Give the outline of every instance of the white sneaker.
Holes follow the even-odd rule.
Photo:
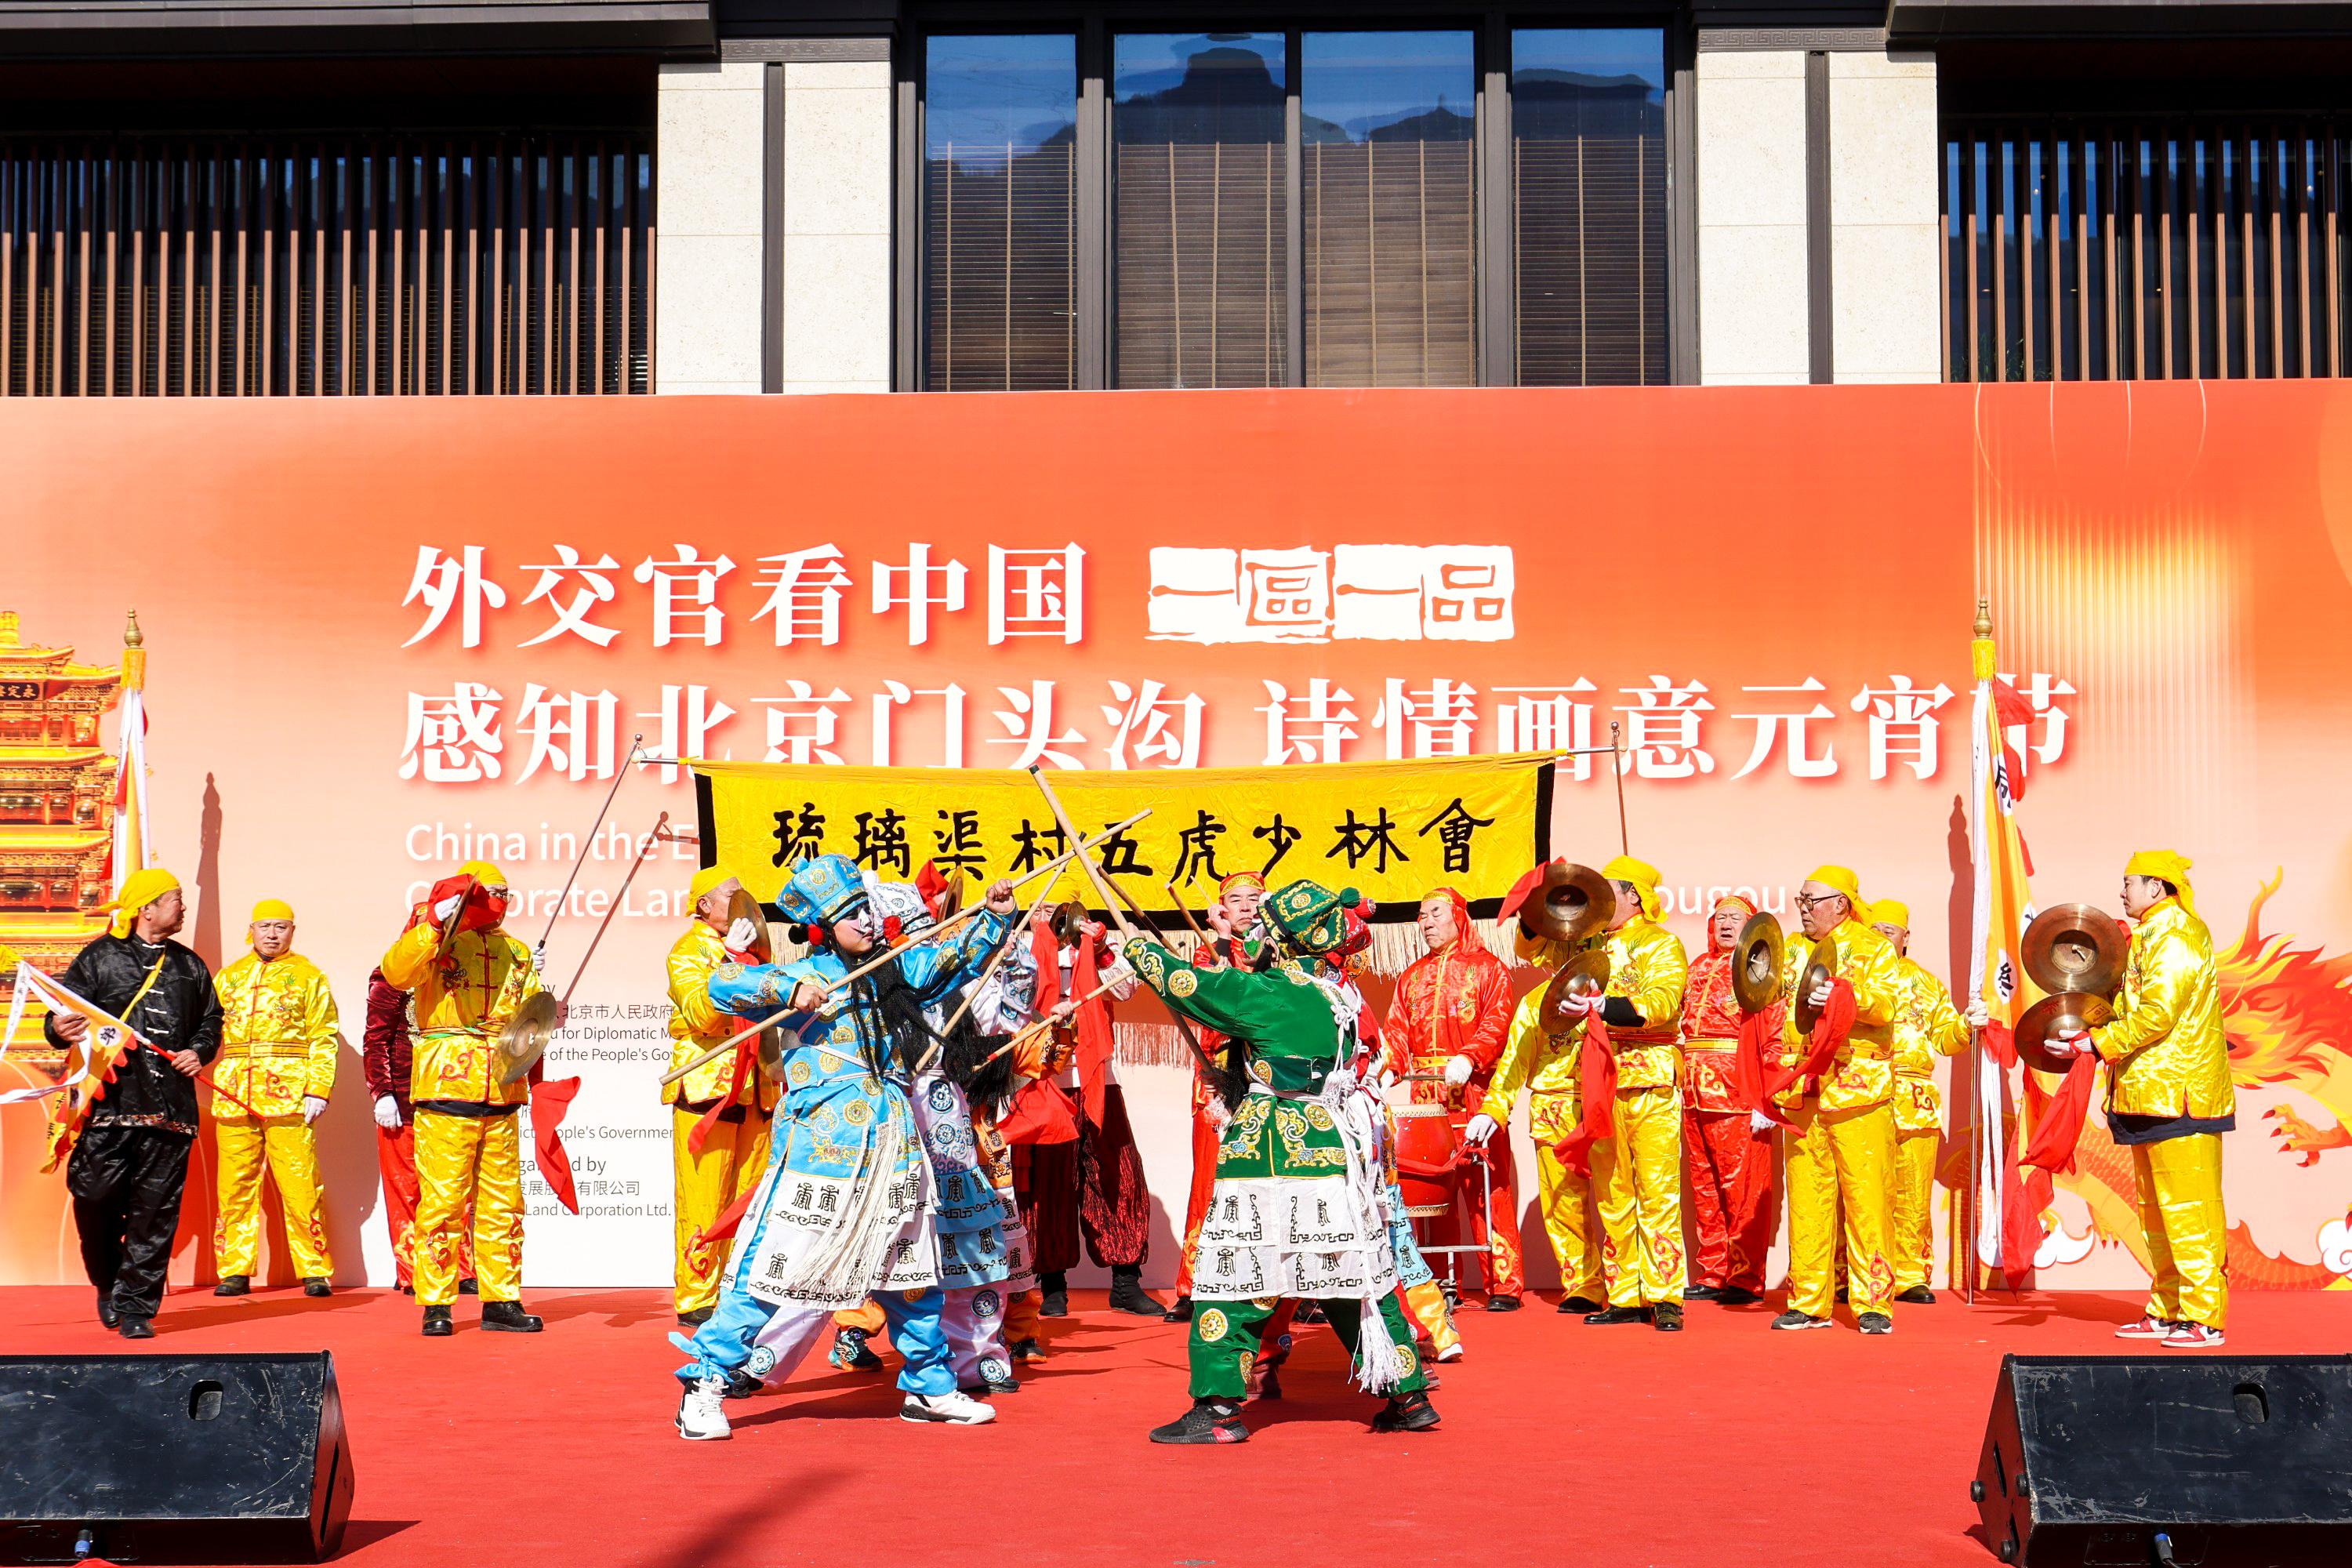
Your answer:
[[[1465,1349],[1460,1343],[1456,1342],[1437,1352],[1433,1359],[1439,1363],[1449,1363],[1460,1361],[1465,1357]]]
[[[684,1393],[674,1422],[681,1437],[689,1440],[724,1440],[731,1437],[731,1427],[722,1406],[728,1383],[723,1377],[703,1376],[688,1386]]]
[[[902,1405],[901,1419],[908,1422],[977,1425],[993,1422],[996,1414],[992,1406],[956,1391],[939,1395],[907,1394]]]
[[[2119,1327],[2115,1333],[2115,1338],[2130,1340],[2164,1340],[2176,1326],[2166,1321],[2157,1319],[2150,1315],[2144,1315],[2141,1319]]]

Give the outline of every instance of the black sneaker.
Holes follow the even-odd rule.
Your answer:
[[[1757,1292],[1739,1287],[1727,1285],[1717,1289],[1713,1299],[1717,1304],[1727,1305],[1755,1304],[1763,1299]]]
[[[108,1289],[98,1291],[96,1308],[98,1320],[102,1327],[110,1331],[118,1330],[120,1323],[120,1316],[113,1300],[111,1291]]]
[[[473,1277],[461,1278],[458,1287],[458,1293],[462,1296],[479,1296],[478,1280]]]
[[[484,1300],[481,1310],[481,1327],[487,1331],[530,1333],[541,1332],[545,1324],[541,1317],[525,1312],[519,1301]]]
[[[1492,1312],[1509,1312],[1520,1310],[1523,1303],[1517,1294],[1495,1294],[1489,1296],[1486,1304],[1486,1310]]]
[[[1322,1310],[1318,1302],[1312,1300],[1303,1300],[1298,1304],[1294,1313],[1293,1321],[1297,1324],[1306,1325],[1324,1322],[1326,1319]]]
[[[309,1277],[299,1280],[305,1297],[316,1299],[331,1297],[332,1293],[331,1282],[323,1277]]]
[[[1702,1284],[1687,1287],[1683,1293],[1683,1300],[1687,1301],[1717,1302],[1721,1300],[1722,1288]]]
[[[1391,1397],[1386,1405],[1375,1415],[1370,1428],[1376,1433],[1417,1432],[1436,1426],[1441,1419],[1423,1391],[1415,1392]]]
[[[761,1393],[764,1385],[759,1378],[738,1369],[729,1373],[722,1398],[730,1399],[746,1399]]]
[[[992,1374],[983,1373],[982,1381],[960,1386],[960,1392],[971,1398],[983,1401],[993,1396],[1016,1393],[1022,1388],[1021,1383],[1008,1372]]]
[[[1682,1304],[1674,1302],[1655,1303],[1651,1309],[1653,1327],[1660,1331],[1677,1332],[1684,1329],[1684,1313]]]
[[[1582,1295],[1572,1295],[1565,1298],[1560,1301],[1557,1310],[1563,1314],[1589,1314],[1599,1311],[1601,1307],[1601,1303]]]
[[[1649,1321],[1649,1310],[1640,1306],[1612,1306],[1587,1314],[1583,1321],[1591,1326],[1609,1326]]]
[[[122,1315],[120,1320],[118,1331],[121,1337],[127,1340],[149,1340],[155,1337],[150,1318],[139,1316]]]
[[[828,1358],[831,1364],[844,1371],[869,1372],[882,1370],[884,1363],[868,1344],[866,1331],[850,1328],[838,1328]]]
[[[1040,1275],[1039,1284],[1042,1295],[1040,1312],[1041,1317],[1057,1318],[1069,1316],[1066,1274],[1058,1272]]]
[[[1857,1325],[1861,1332],[1866,1335],[1885,1335],[1894,1332],[1894,1325],[1890,1315],[1878,1312],[1864,1312],[1858,1315]]]
[[[1171,1323],[1189,1323],[1193,1318],[1192,1298],[1187,1294],[1178,1296],[1162,1315],[1162,1321]]]
[[[428,1305],[424,1308],[422,1333],[427,1337],[448,1337],[454,1334],[454,1324],[451,1307],[446,1305]]]
[[[236,1297],[249,1294],[251,1289],[250,1277],[243,1275],[227,1275],[222,1277],[212,1293],[217,1297]]]
[[[1014,1342],[1009,1348],[1016,1364],[1043,1364],[1048,1358],[1048,1354],[1039,1340],[1032,1338]]]
[[[1896,1303],[1915,1305],[1935,1304],[1937,1299],[1932,1290],[1924,1285],[1911,1287],[1893,1298]]]
[[[1790,1310],[1775,1318],[1770,1327],[1777,1331],[1795,1331],[1827,1328],[1832,1326],[1830,1319]]]
[[[1247,1441],[1250,1434],[1239,1418],[1239,1405],[1222,1399],[1200,1399],[1178,1419],[1150,1430],[1149,1436],[1153,1443],[1183,1445],[1237,1444]]]
[[[677,1321],[680,1327],[690,1331],[698,1329],[708,1321],[716,1310],[714,1306],[707,1306],[698,1309],[677,1312]]]
[[[1129,1265],[1114,1268],[1107,1305],[1112,1310],[1131,1315],[1161,1318],[1165,1311],[1164,1306],[1146,1292],[1141,1285],[1139,1266]]]
[[[1837,1305],[1847,1305],[1849,1294],[1847,1288],[1842,1286],[1835,1290],[1834,1300]]]

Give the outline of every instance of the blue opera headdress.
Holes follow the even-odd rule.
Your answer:
[[[824,928],[850,915],[867,902],[867,889],[860,870],[848,858],[835,853],[812,858],[798,868],[778,895],[778,906],[790,920]]]

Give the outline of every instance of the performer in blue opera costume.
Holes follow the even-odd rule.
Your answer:
[[[761,1018],[782,1007],[784,1100],[778,1111],[770,1167],[747,1212],[716,1310],[692,1338],[671,1337],[693,1359],[676,1374],[686,1386],[676,1421],[682,1436],[701,1441],[730,1436],[721,1403],[732,1378],[781,1382],[830,1329],[832,1313],[876,1296],[905,1361],[903,1419],[976,1425],[994,1419],[992,1407],[959,1393],[942,1324],[934,1182],[908,1096],[912,1075],[934,1040],[922,1010],[975,979],[1010,927],[1015,906],[1008,881],[991,887],[985,909],[938,943],[910,947],[870,974],[825,991],[875,954],[884,937],[858,868],[845,857],[828,854],[801,866],[778,898],[785,915],[807,927],[814,952],[791,964],[719,966],[709,986],[713,1002],[731,1013]]]

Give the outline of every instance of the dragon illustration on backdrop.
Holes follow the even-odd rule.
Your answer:
[[[2292,934],[2264,934],[2260,922],[2263,907],[2283,883],[2283,870],[2263,884],[2251,904],[2237,946],[2218,955],[2218,975],[2233,1080],[2239,1087],[2282,1086],[2296,1089],[2334,1117],[2332,1124],[2320,1125],[2284,1103],[2266,1110],[2271,1152],[2310,1167],[2326,1149],[2352,1147],[2352,954],[2329,956],[2319,949],[2297,946]],[[2095,1237],[2124,1246],[2145,1269],[2149,1262],[2138,1220],[2136,1184],[2130,1153],[2114,1143],[2100,1118],[2085,1121],[2073,1174],[2059,1178],[2058,1186],[2079,1196],[2090,1208]],[[2352,1271],[2352,1212],[2346,1218],[2325,1226],[2319,1239],[2322,1260],[2307,1263],[2263,1251],[2242,1221],[2230,1226],[2227,1261],[2233,1287],[2254,1289],[2324,1289]],[[2067,1260],[2087,1254],[2092,1238],[2076,1238],[2053,1227],[2050,1239]]]

